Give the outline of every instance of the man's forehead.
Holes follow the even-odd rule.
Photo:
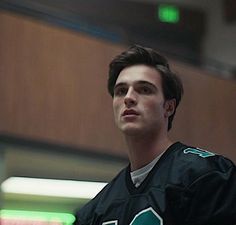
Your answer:
[[[159,85],[161,81],[161,77],[159,72],[153,67],[148,66],[144,65],[135,65],[126,68],[121,71],[116,81],[116,85],[119,84],[139,83],[149,83]]]

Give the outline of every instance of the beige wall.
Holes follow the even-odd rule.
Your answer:
[[[27,17],[23,17],[1,12],[0,17],[0,98],[1,102],[0,119],[0,133],[8,132],[26,137],[82,147],[90,148],[119,155],[124,154],[126,148],[121,136],[114,125],[110,98],[106,91],[107,67],[112,57],[121,51],[124,47],[79,33],[48,25],[35,20],[31,20]],[[235,134],[236,126],[236,121],[234,117],[236,113],[236,83],[232,81],[220,80],[201,70],[193,67],[172,61],[173,68],[180,74],[185,86],[185,96],[178,110],[177,115],[171,135],[174,139],[183,141],[195,145],[208,148],[226,155],[236,161],[236,138]]]

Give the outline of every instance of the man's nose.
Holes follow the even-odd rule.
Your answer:
[[[129,107],[137,104],[137,97],[134,90],[132,89],[134,88],[129,88],[129,89],[124,98],[124,102],[127,107]]]

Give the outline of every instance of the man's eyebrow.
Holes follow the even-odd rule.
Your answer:
[[[154,90],[158,90],[158,87],[154,84],[151,82],[144,80],[140,80],[136,82],[135,85],[144,85],[153,89]]]
[[[139,85],[142,84],[151,86],[156,89],[157,89],[156,85],[155,85],[152,83],[148,81],[144,80],[141,80],[137,81],[134,83]],[[114,86],[114,90],[115,89],[118,87],[123,86],[127,86],[128,84],[124,82],[121,82],[117,84]]]
[[[121,86],[125,86],[128,85],[124,82],[123,82],[116,84],[114,87],[115,90],[116,88]]]
[[[156,85],[155,85],[152,83],[148,81],[144,80],[139,80],[141,81],[137,81],[137,84],[142,84],[149,85],[155,88],[157,88]]]

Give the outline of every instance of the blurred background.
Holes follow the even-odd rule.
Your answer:
[[[170,134],[173,140],[179,141],[224,155],[236,163],[236,119],[236,4],[235,0],[118,0],[0,0],[0,98],[1,102],[0,119],[0,182],[1,186],[0,199],[0,225],[21,224],[73,224],[73,213],[90,199],[128,163],[125,142],[113,122],[112,101],[106,90],[106,84],[108,73],[108,65],[112,58],[132,44],[139,44],[154,48],[169,59],[171,67],[182,79],[185,87],[185,94],[179,108]]]

